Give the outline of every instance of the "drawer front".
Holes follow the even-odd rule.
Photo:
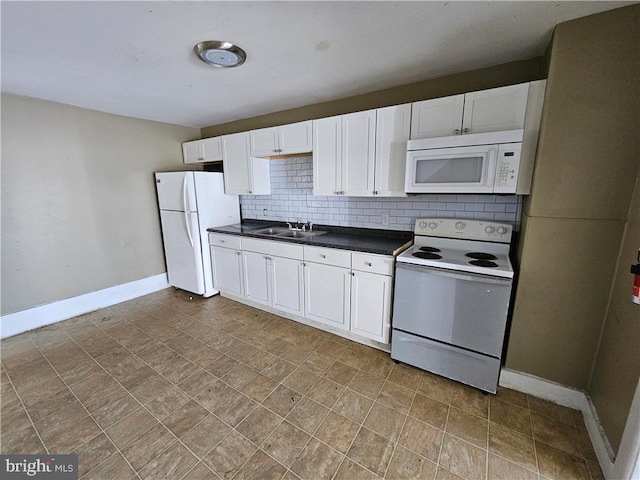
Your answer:
[[[351,252],[345,250],[326,248],[304,246],[304,260],[306,261],[347,268],[351,268]]]
[[[352,269],[354,270],[392,276],[393,274],[394,259],[390,256],[372,254],[354,253],[352,255]]]
[[[263,240],[245,237],[242,242],[242,249],[246,251],[250,251],[264,254],[301,260],[303,259],[303,246],[274,240]]]
[[[394,329],[392,333],[391,358],[423,369],[428,371],[492,393],[496,392],[500,370],[500,359],[479,354],[474,352],[431,340]]]
[[[236,249],[241,249],[241,239],[239,236],[219,234],[213,233],[209,233],[209,244],[213,246],[219,246],[227,248]]]

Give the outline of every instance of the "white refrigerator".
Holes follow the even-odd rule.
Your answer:
[[[155,175],[169,285],[206,297],[219,293],[213,287],[213,280],[207,228],[240,223],[239,196],[224,194],[223,174],[215,172],[189,172],[155,173]]]

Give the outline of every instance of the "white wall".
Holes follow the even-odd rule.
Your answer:
[[[161,236],[153,171],[182,169],[181,142],[201,137],[198,129],[123,117],[31,98],[2,95],[1,260],[1,311],[3,315],[160,274],[166,271]]]

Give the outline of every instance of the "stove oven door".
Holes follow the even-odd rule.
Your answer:
[[[499,358],[501,356],[512,283],[510,279],[401,263],[397,263],[392,323],[394,329]]]

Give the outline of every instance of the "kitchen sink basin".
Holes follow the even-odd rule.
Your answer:
[[[327,232],[321,231],[298,231],[292,230],[294,231],[288,231],[284,233],[276,235],[280,237],[297,238],[305,238],[315,236],[326,233]]]
[[[263,229],[254,231],[252,233],[260,235],[265,235],[274,237],[293,238],[306,238],[315,236],[320,235],[327,232],[321,231],[310,231],[290,230],[286,228],[282,227],[269,227]]]
[[[270,227],[262,229],[253,231],[252,233],[263,235],[277,235],[290,232],[287,228]]]

